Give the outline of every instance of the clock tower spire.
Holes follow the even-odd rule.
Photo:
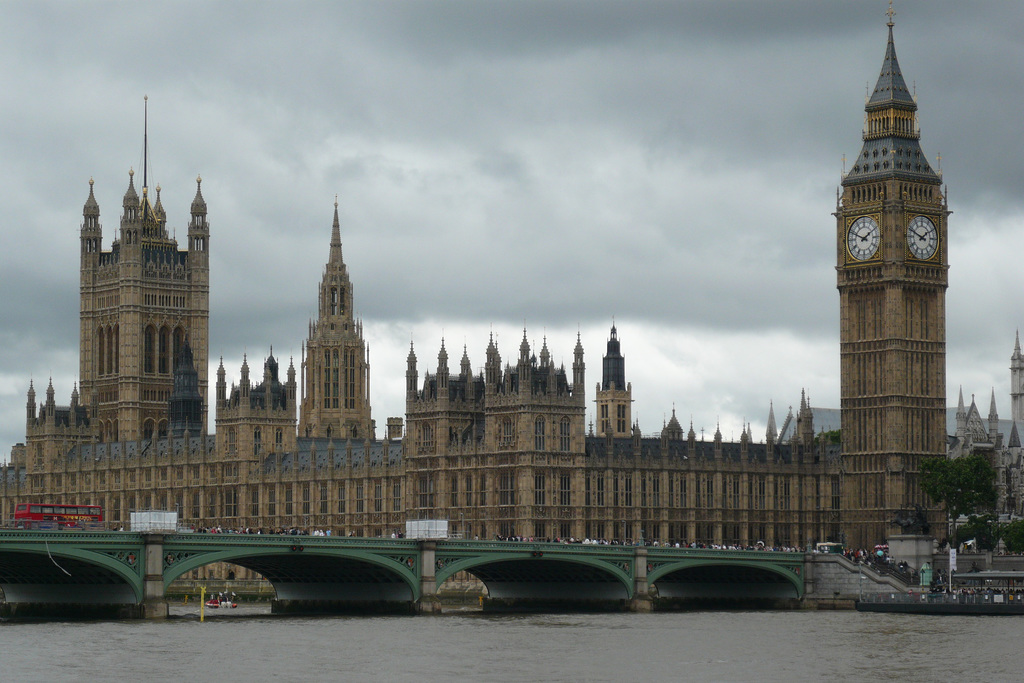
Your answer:
[[[837,210],[837,285],[840,297],[840,338],[844,524],[848,543],[865,548],[885,540],[895,511],[914,506],[930,507],[919,486],[920,463],[926,458],[945,456],[945,291],[947,287],[947,208],[940,174],[931,167],[920,146],[916,99],[907,87],[895,53],[892,14],[888,14],[888,40],[880,74],[866,105],[862,149],[843,179]]]

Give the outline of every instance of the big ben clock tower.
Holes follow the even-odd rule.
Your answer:
[[[901,73],[894,46],[891,8],[886,52],[877,85],[867,101],[862,149],[843,179],[837,210],[837,284],[840,296],[841,402],[844,523],[847,543],[855,547],[870,547],[895,531],[889,524],[897,510],[918,505],[927,510],[930,504],[919,487],[919,466],[925,458],[945,456],[945,291],[947,287],[947,210],[940,174],[931,167],[921,149],[916,116],[917,105]],[[929,511],[929,522],[938,522],[936,513]]]

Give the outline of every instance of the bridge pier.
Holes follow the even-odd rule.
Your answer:
[[[143,601],[141,606],[142,618],[149,619],[166,619],[169,614],[169,607],[164,594],[163,569],[163,550],[164,534],[158,533],[142,533],[144,545],[144,564]]]
[[[647,576],[648,552],[645,546],[636,546],[634,550],[634,592],[629,604],[629,611],[646,613],[653,611],[653,601],[650,594]]]
[[[436,577],[436,540],[423,540],[419,542],[420,578],[419,597],[415,604],[415,610],[417,614],[440,614],[442,610],[440,600],[437,594]]]

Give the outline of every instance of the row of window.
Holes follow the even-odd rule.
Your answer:
[[[357,362],[356,349],[345,349],[340,355],[338,349],[324,349],[323,354],[323,363],[322,368],[316,368],[323,389],[322,408],[337,409],[342,406],[346,409],[352,409],[356,408],[357,386]]]
[[[263,432],[262,428],[258,427],[253,429],[253,437],[252,456],[260,456],[263,452]],[[227,452],[234,455],[237,451],[237,432],[235,427],[229,427],[226,429],[227,435]],[[284,428],[276,428],[274,431],[274,437],[275,451],[279,451],[283,448]]]
[[[166,326],[158,328],[152,325],[145,327],[143,335],[143,373],[148,374],[170,374],[173,370],[175,361],[184,343],[186,336],[185,329],[179,326],[172,329]]]
[[[517,447],[516,442],[516,422],[511,416],[500,420],[498,428],[497,446],[499,450],[513,450]],[[436,432],[433,424],[425,422],[418,425],[417,433],[417,452],[421,454],[430,454],[436,452],[437,445]],[[572,430],[570,417],[564,416],[557,423],[557,450],[561,452],[570,452],[572,447]],[[534,435],[533,448],[537,451],[549,451],[547,421],[545,417],[537,417],[534,422]],[[449,437],[450,446],[457,442],[459,436],[456,430],[450,430]]]
[[[614,431],[621,434],[626,432],[628,427],[627,408],[626,404],[616,404],[616,413],[615,420],[616,428]],[[609,415],[609,404],[603,402],[600,406],[599,417],[599,434],[605,434],[610,430],[611,424],[611,419]]]
[[[266,516],[288,515],[331,514],[330,490],[328,484],[303,483],[283,486],[282,500],[278,501],[277,488],[269,488],[266,492]],[[198,490],[190,494],[180,493],[171,496],[166,492],[117,495],[111,497],[109,519],[121,522],[122,502],[124,511],[142,509],[176,509],[187,519],[203,519],[203,496]],[[354,495],[352,513],[372,512],[383,513],[390,503],[391,512],[402,511],[402,490],[400,482],[394,482],[389,486],[381,482],[372,483],[372,497],[365,498],[363,482],[352,485]],[[238,517],[242,503],[240,493],[235,488],[225,488],[219,492],[220,500],[214,495],[206,495],[206,518]],[[249,493],[248,507],[250,517],[265,516],[260,508],[261,494],[260,489],[252,489]],[[349,512],[346,497],[346,483],[339,483],[336,491],[335,510],[339,515]],[[87,496],[81,503],[90,506],[92,498]],[[385,497],[390,494],[390,501]]]

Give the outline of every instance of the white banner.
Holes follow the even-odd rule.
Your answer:
[[[956,571],[957,569],[956,561],[957,557],[957,553],[956,548],[951,545],[949,549],[949,567],[951,573]]]

